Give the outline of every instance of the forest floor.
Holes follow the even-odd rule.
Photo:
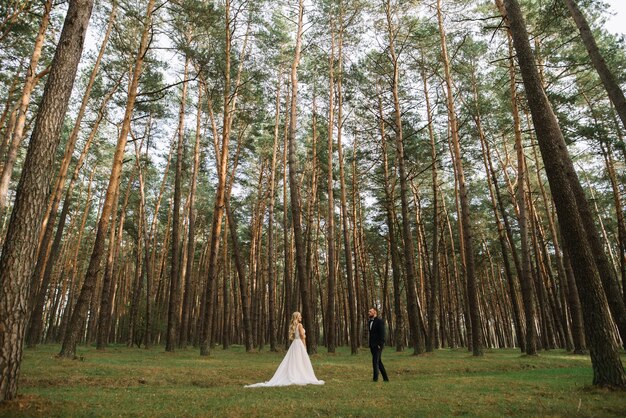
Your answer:
[[[79,360],[63,360],[56,357],[60,347],[56,345],[44,345],[24,352],[17,400],[0,404],[0,416],[180,416],[255,417],[316,416],[367,417],[514,416],[595,416],[626,416],[626,392],[591,387],[592,371],[589,357],[573,355],[561,350],[543,352],[537,357],[522,356],[518,350],[487,350],[482,358],[475,358],[466,349],[443,349],[421,356],[413,356],[410,351],[399,353],[388,347],[382,354],[391,382],[371,382],[371,357],[368,349],[362,348],[358,355],[351,355],[348,347],[340,347],[335,354],[330,354],[322,347],[311,357],[316,376],[326,382],[323,386],[268,388],[245,388],[243,385],[270,380],[284,353],[259,352],[248,353],[239,345],[224,351],[221,347],[213,349],[209,357],[200,357],[198,350],[191,348],[167,354],[161,346],[149,350],[112,345],[105,351],[98,351],[93,347],[81,346],[78,350]]]

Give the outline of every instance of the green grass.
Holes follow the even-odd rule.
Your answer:
[[[0,416],[183,416],[252,417],[315,416],[428,417],[451,416],[626,416],[626,392],[593,388],[589,356],[575,356],[562,351],[546,352],[537,357],[525,357],[515,350],[488,350],[483,358],[474,358],[465,350],[439,350],[432,354],[417,356],[386,349],[382,356],[392,382],[371,382],[371,362],[369,350],[364,349],[353,357],[347,348],[340,348],[336,354],[327,354],[321,346],[320,353],[311,357],[317,377],[326,381],[324,386],[269,388],[243,388],[247,384],[270,380],[284,353],[247,353],[239,346],[226,350],[214,349],[210,357],[200,357],[195,348],[166,354],[161,346],[150,350],[114,346],[101,353],[92,347],[80,347],[78,354],[83,360],[65,360],[56,358],[59,346],[49,345],[25,350],[17,400],[0,405]]]

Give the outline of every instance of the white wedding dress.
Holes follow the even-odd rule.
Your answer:
[[[294,339],[290,347],[271,380],[266,382],[259,383],[245,386],[246,387],[269,387],[295,385],[306,385],[310,384],[317,385],[322,385],[326,382],[317,379],[313,370],[312,365],[305,346],[300,338],[299,334],[296,330]]]

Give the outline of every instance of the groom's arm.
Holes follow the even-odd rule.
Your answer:
[[[385,342],[385,325],[384,320],[380,319],[379,320],[379,325],[379,331],[378,336],[379,334],[379,339],[378,344],[381,349],[384,346]]]

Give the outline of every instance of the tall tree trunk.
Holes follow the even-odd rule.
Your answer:
[[[491,151],[488,142],[480,128],[479,130],[479,136],[481,140],[481,146],[484,164],[495,221],[498,229],[498,235],[502,256],[503,265],[509,291],[509,297],[513,313],[513,319],[515,326],[515,331],[518,344],[522,352],[526,351],[524,328],[522,324],[523,316],[520,309],[516,285],[509,259],[509,247],[507,243],[507,238],[505,234],[505,227],[501,221],[496,200],[500,203],[501,214],[506,223],[507,216],[503,208],[496,176],[493,167],[491,159]]]
[[[433,231],[432,258],[432,265],[430,275],[430,282],[428,304],[428,322],[429,328],[426,349],[427,352],[433,352],[435,348],[439,348],[438,329],[439,331],[439,317],[438,315],[440,303],[439,296],[440,286],[439,259],[439,194],[438,161],[437,148],[435,138],[433,124],[432,112],[428,90],[428,83],[426,73],[422,69],[422,76],[428,122],[428,128],[431,152],[432,176],[432,184],[433,196],[432,200],[433,210],[433,216],[432,227]]]
[[[392,22],[392,13],[390,1],[388,0],[385,5],[389,51],[393,70],[393,77],[392,88],[394,107],[394,122],[396,153],[396,163],[398,170],[400,185],[402,228],[403,241],[408,314],[411,338],[411,345],[414,350],[414,354],[422,354],[425,350],[422,332],[421,315],[419,311],[415,274],[413,237],[412,238],[408,199],[409,189],[406,170],[400,105],[399,100],[399,64],[395,49],[394,41],[396,36]]]
[[[152,345],[153,332],[152,325],[153,318],[152,301],[152,287],[155,276],[154,273],[154,267],[157,251],[151,250],[158,247],[156,240],[156,228],[160,206],[164,192],[172,157],[174,146],[174,142],[172,142],[168,156],[158,197],[155,205],[153,221],[149,232],[147,228],[147,223],[144,225],[146,229],[144,232],[146,235],[144,249],[146,258],[144,262],[146,270],[145,272],[146,280],[146,308],[145,331],[145,338],[144,338],[146,349]],[[145,205],[146,203],[144,195],[144,218],[146,209]],[[146,156],[148,153],[148,145],[146,148]],[[162,245],[166,245],[167,237]]]
[[[181,229],[180,224],[180,212],[181,198],[183,154],[185,121],[185,107],[187,95],[187,83],[188,77],[189,57],[186,55],[183,79],[183,85],[179,115],[176,169],[174,191],[172,226],[170,284],[168,317],[166,343],[165,351],[174,351],[178,341],[177,333],[180,321],[179,314],[179,299],[181,267],[180,240]]]
[[[185,274],[185,283],[182,312],[180,331],[179,346],[185,348],[188,342],[188,333],[191,311],[192,299],[191,301],[193,273],[193,264],[195,249],[195,198],[197,186],[197,178],[200,165],[200,149],[202,106],[202,101],[203,85],[199,82],[198,89],[198,97],[194,151],[194,156],[192,173],[189,196],[188,229],[187,256]]]
[[[24,135],[27,113],[31,95],[38,80],[39,76],[36,72],[43,48],[45,39],[45,35],[50,19],[50,14],[53,3],[52,0],[45,0],[43,15],[35,41],[22,92],[17,109],[15,125],[12,131],[13,136],[6,160],[4,163],[0,177],[0,219],[4,216],[4,212],[8,205],[7,199],[10,182],[13,171],[14,164],[17,158],[19,147]],[[82,44],[79,53],[79,59],[82,52]],[[74,78],[76,76],[72,76],[72,83]]]
[[[392,185],[391,176],[389,172],[388,153],[388,144],[386,139],[385,124],[382,103],[382,99],[378,90],[378,111],[379,125],[381,140],[381,153],[383,161],[386,220],[388,232],[388,244],[390,249],[391,257],[392,276],[394,293],[394,304],[395,330],[394,339],[396,347],[396,352],[402,352],[404,349],[404,312],[401,305],[401,263],[400,256],[398,252],[398,244],[396,234],[396,226],[395,203],[394,193],[395,185]],[[377,90],[380,88],[377,83]]]
[[[5,94],[6,99],[3,112],[0,116],[0,132],[4,131],[4,134],[1,136],[2,140],[0,144],[0,167],[2,167],[5,153],[13,128],[14,128],[17,115],[17,109],[19,105],[14,104],[14,98],[13,96],[21,81],[20,74],[23,69],[24,58],[22,58],[9,85]],[[9,124],[5,125],[7,122],[7,116]]]
[[[353,355],[358,353],[358,330],[356,306],[355,307],[356,296],[355,289],[356,269],[353,268],[351,243],[349,230],[350,224],[348,217],[348,211],[346,193],[344,161],[342,140],[343,110],[342,89],[343,67],[343,26],[339,29],[338,52],[338,66],[339,74],[336,87],[337,93],[337,149],[339,165],[340,183],[340,197],[343,232],[344,259],[346,266],[346,277],[348,293],[348,308],[350,328],[351,352]],[[343,16],[340,12],[340,25],[343,25]],[[356,242],[352,243],[356,246]]]
[[[563,260],[568,288],[567,297],[572,319],[572,332],[574,343],[574,354],[586,354],[587,348],[585,335],[584,322],[579,295],[571,261],[566,246],[563,249]]]
[[[270,178],[269,203],[268,212],[267,249],[268,253],[267,262],[267,266],[269,293],[268,295],[269,301],[268,331],[270,336],[270,351],[277,351],[277,329],[276,324],[277,320],[276,309],[276,278],[275,274],[274,221],[274,208],[276,197],[276,174],[278,155],[278,147],[280,116],[280,104],[282,80],[282,68],[278,69],[275,106],[275,113],[274,132],[271,167]]]
[[[130,290],[130,302],[128,320],[128,334],[126,342],[127,347],[131,347],[136,344],[139,348],[141,344],[141,338],[137,337],[138,326],[137,322],[139,311],[139,307],[141,296],[143,290],[142,263],[143,256],[142,239],[143,221],[141,218],[142,207],[140,201],[137,210],[137,227],[135,239],[134,253],[135,265]]]
[[[535,291],[531,277],[531,265],[528,232],[528,222],[525,185],[526,165],[517,97],[517,83],[513,59],[513,48],[510,30],[507,30],[507,36],[509,56],[509,83],[515,139],[515,146],[517,158],[517,191],[516,200],[519,214],[518,221],[520,233],[521,249],[521,267],[519,279],[521,287],[526,321],[525,350],[526,355],[537,355],[537,336],[535,326]],[[499,8],[503,12],[503,5],[501,0],[495,0]]]
[[[594,374],[593,385],[626,387],[626,378],[612,329],[612,323],[606,298],[585,225],[581,217],[581,209],[573,183],[580,185],[567,151],[565,142],[557,120],[545,93],[538,73],[521,9],[517,0],[505,0],[504,2],[523,79],[528,102],[549,181],[551,186],[564,241],[570,256],[577,283],[584,316],[586,334],[588,338]]]
[[[284,320],[286,326],[290,321],[292,313],[296,308],[297,304],[292,296],[293,290],[292,269],[293,271],[292,250],[292,243],[290,242],[291,228],[289,224],[289,211],[287,210],[288,202],[288,169],[289,125],[288,120],[290,116],[290,108],[286,112],[286,121],[284,125],[283,142],[283,157],[282,161],[283,171],[283,246],[284,258],[283,265],[284,265],[283,276],[285,301]],[[284,331],[283,339],[288,349],[289,341],[289,327],[285,326]],[[286,92],[285,102],[288,103],[290,91],[287,87]]]
[[[585,17],[577,4],[577,0],[563,0],[569,10],[572,17],[580,33],[581,38],[595,68],[625,128],[626,126],[626,98],[621,88],[600,52],[594,36]]]
[[[335,353],[335,343],[336,339],[334,326],[336,310],[335,303],[336,286],[335,267],[336,262],[335,245],[335,224],[334,220],[335,206],[334,197],[333,158],[334,109],[335,85],[334,67],[335,36],[334,22],[331,16],[331,49],[329,59],[329,93],[328,116],[328,144],[327,149],[328,157],[327,170],[328,174],[327,183],[328,204],[326,221],[327,229],[327,264],[328,268],[327,285],[326,331],[327,347],[328,352]],[[354,344],[353,339],[354,335],[352,329],[350,329],[350,334],[351,348]]]
[[[31,278],[31,289],[30,296],[32,312],[26,339],[27,345],[32,346],[38,344],[43,325],[42,318],[45,299],[54,266],[58,258],[66,220],[72,203],[72,196],[77,179],[91,145],[106,111],[106,107],[109,101],[119,86],[118,82],[105,97],[102,103],[92,130],[84,146],[67,189],[56,232],[48,252],[44,255],[44,248],[49,246],[45,243],[51,238],[45,236],[54,230],[54,221],[62,192],[62,182],[57,181],[57,188],[53,197],[52,207],[49,214],[45,234],[39,249],[39,254],[36,266]],[[43,268],[40,288],[35,299],[34,294],[40,282],[38,268]]]
[[[83,48],[83,44],[93,5],[92,0],[74,0],[69,3],[68,10],[57,47],[31,139],[18,186],[15,204],[0,258],[0,402],[13,399],[17,394],[18,381],[23,349],[23,342],[28,316],[27,300],[29,293],[30,277],[35,260],[38,238],[47,197],[48,198],[55,152],[60,140],[60,133]]]
[[[212,301],[216,292],[216,285],[218,273],[218,256],[224,210],[228,199],[226,189],[229,148],[229,139],[236,106],[236,101],[245,54],[246,43],[250,27],[249,22],[240,57],[240,62],[234,91],[231,93],[231,69],[232,27],[234,23],[231,19],[230,10],[231,4],[230,0],[225,1],[225,47],[223,113],[221,143],[219,145],[215,127],[214,134],[218,174],[218,180],[209,242],[208,277],[205,293],[205,303],[212,307]],[[204,309],[202,334],[200,348],[200,356],[209,356],[211,335],[213,331],[213,320],[212,309]]]
[[[620,268],[622,283],[622,291],[625,303],[626,301],[626,223],[624,219],[623,207],[621,199],[621,193],[615,170],[615,165],[610,144],[605,145],[601,143],[601,150],[605,160],[608,174],[613,192],[613,196],[618,230],[618,245]]]
[[[441,0],[437,0],[437,8],[438,22],[441,41],[442,55],[446,85],[448,114],[452,139],[452,146],[454,153],[454,162],[458,179],[458,189],[460,197],[463,242],[465,257],[464,261],[468,300],[472,334],[472,348],[474,356],[482,356],[481,319],[479,309],[478,293],[476,285],[476,279],[474,270],[473,241],[468,192],[463,167],[460,144],[452,86],[453,82],[451,77],[443,19],[441,8]]]
[[[101,302],[99,312],[98,327],[98,331],[96,339],[96,348],[99,350],[104,350],[109,342],[111,314],[112,309],[111,300],[113,286],[114,265],[117,255],[115,250],[119,247],[116,244],[116,234],[117,210],[112,210],[111,228],[109,228],[109,238],[107,259],[105,263],[105,268],[102,287]],[[119,188],[115,191],[114,208],[118,208],[119,196]]]
[[[295,247],[296,269],[301,298],[304,327],[308,330],[307,347],[309,353],[313,354],[317,352],[312,304],[312,296],[310,290],[310,279],[306,274],[306,262],[305,257],[306,251],[304,246],[301,215],[301,200],[299,188],[299,181],[297,176],[296,147],[297,104],[298,90],[298,76],[297,71],[299,63],[302,44],[303,18],[304,9],[303,0],[299,0],[296,41],[296,46],[291,71],[291,83],[290,116],[288,138],[288,163],[291,204],[292,224],[294,233]]]
[[[54,262],[56,257],[51,257],[51,242],[58,209],[65,185],[66,176],[71,162],[76,142],[81,129],[81,124],[85,114],[93,86],[111,33],[116,14],[117,3],[113,2],[105,35],[100,47],[99,52],[90,75],[73,128],[67,141],[63,158],[50,201],[43,221],[36,267],[32,277],[30,306],[32,307],[40,284],[44,279],[44,271],[50,260]],[[29,334],[26,341],[30,346],[38,343],[31,339]],[[111,95],[106,95],[103,105],[104,107]],[[97,120],[96,125],[100,123],[102,110],[98,115],[100,120]],[[47,283],[40,290],[46,291]],[[117,90],[117,84],[112,90]]]
[[[244,331],[244,344],[246,348],[246,352],[251,352],[253,348],[253,340],[252,325],[250,309],[250,303],[248,287],[246,281],[245,267],[242,259],[241,258],[241,252],[239,246],[239,240],[237,234],[237,229],[236,222],[231,213],[227,201],[227,219],[231,236],[231,241],[233,248],[233,255],[239,281],[239,290],[241,301]]]
[[[318,162],[317,159],[317,131],[316,127],[317,121],[316,96],[315,86],[313,90],[312,111],[312,132],[311,155],[310,162],[311,166],[310,171],[310,186],[308,190],[308,196],[306,204],[305,223],[306,273],[311,287],[310,292],[313,299],[313,310],[316,311],[316,296],[313,288],[314,282],[314,274],[313,270],[314,266],[313,251],[315,250],[314,235],[316,228],[313,227],[315,218],[319,218],[319,211],[317,207]],[[304,175],[307,171],[306,167],[303,171],[302,182],[304,184]],[[316,337],[320,334],[317,329],[315,333]],[[322,308],[322,324],[324,315]],[[319,222],[315,224],[319,226]]]
[[[564,256],[564,252],[561,247],[560,238],[558,234],[551,202],[553,200],[548,198],[547,192],[544,185],[539,164],[535,164],[537,181],[541,194],[545,209],[555,254],[558,274],[559,278],[563,309],[563,314],[567,319],[567,308],[569,304],[569,315],[572,324],[571,329],[573,347],[574,353],[583,353],[585,344],[584,339],[584,333],[580,308],[580,303],[578,300],[575,282],[571,276],[572,281],[565,265]],[[530,136],[534,160],[539,162],[539,156],[532,132]],[[530,117],[527,110],[526,113],[527,125],[531,127]],[[566,320],[564,326],[569,329]],[[574,301],[572,295],[576,296]]]
[[[77,274],[79,253],[87,221],[91,206],[91,191],[95,172],[97,168],[97,164],[94,164],[90,176],[88,184],[86,203],[83,212],[82,219],[75,245],[74,246],[73,253],[70,257],[70,267],[67,273],[68,279],[67,278],[68,284],[67,300],[61,321],[61,326],[58,335],[58,340],[63,340],[71,314],[74,303],[74,296],[75,282]]]
[[[150,245],[151,243],[147,220],[146,211],[145,182],[143,176],[143,171],[140,165],[140,157],[141,149],[137,145],[137,141],[135,141],[135,148],[138,174],[140,185],[140,207],[141,227],[140,236],[143,241],[143,258],[141,280],[145,280],[146,284],[146,301],[145,324],[145,330],[143,339],[146,348],[150,348],[152,344],[152,331],[151,327],[152,315],[151,307],[152,275],[152,269],[150,257],[151,249]],[[149,141],[146,147],[146,158],[148,157]],[[157,218],[157,212],[153,215]]]
[[[144,26],[129,88],[124,117],[113,160],[112,168],[100,218],[97,229],[94,245],[89,264],[77,303],[72,315],[63,343],[60,356],[74,358],[80,331],[79,327],[86,317],[89,302],[96,283],[102,259],[104,254],[105,238],[108,229],[116,191],[121,173],[125,147],[128,137],[140,77],[144,58],[149,44],[149,37],[155,0],[149,0],[147,8]]]

